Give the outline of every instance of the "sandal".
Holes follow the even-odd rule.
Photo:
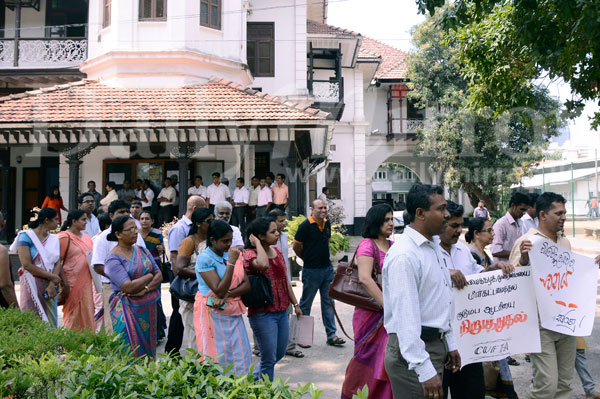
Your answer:
[[[307,349],[307,348],[311,348],[311,345],[306,345],[298,344],[299,347]]]
[[[342,346],[347,342],[337,336],[327,340],[327,344],[331,346],[338,346],[338,347]]]
[[[512,366],[518,366],[521,364],[518,361],[513,358],[509,356],[507,359],[507,363]]]
[[[295,357],[296,358],[303,358],[305,357],[303,353],[301,351],[297,350],[295,351],[290,351],[286,352],[286,355]]]

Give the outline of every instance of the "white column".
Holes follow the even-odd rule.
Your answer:
[[[307,85],[307,49],[306,45],[307,35],[307,2],[304,0],[295,0],[295,61],[295,94],[302,95],[308,94]]]

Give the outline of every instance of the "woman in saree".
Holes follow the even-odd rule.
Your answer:
[[[58,236],[60,241],[60,253],[63,260],[63,269],[69,288],[69,294],[65,299],[63,310],[63,320],[66,328],[81,331],[86,329],[95,330],[94,320],[93,283],[89,265],[93,244],[91,239],[84,231],[87,221],[87,214],[81,208],[69,212],[68,216]],[[59,303],[61,302],[60,297],[64,297],[63,292],[59,296]]]
[[[157,335],[157,302],[160,298],[160,292],[158,288],[162,281],[162,275],[158,266],[147,249],[136,246],[138,230],[134,220],[127,216],[121,216],[114,219],[111,228],[111,233],[106,237],[110,241],[118,241],[117,245],[111,252],[105,262],[104,272],[111,282],[112,294],[109,300],[113,331],[119,334],[125,343],[129,345],[134,356],[138,357],[145,356],[156,357]]]
[[[57,211],[52,208],[43,208],[39,213],[37,219],[32,221],[28,225],[29,229],[21,232],[10,247],[11,251],[17,251],[22,267],[19,271],[21,285],[19,303],[22,311],[34,311],[44,322],[49,322],[52,327],[57,327],[57,297],[59,285],[65,281],[60,258],[60,248],[58,235],[50,233],[57,229],[59,220]],[[68,284],[63,289],[68,294]]]
[[[369,389],[369,398],[376,399],[393,399],[391,385],[384,364],[385,351],[388,335],[383,326],[383,311],[377,312],[356,307],[354,312],[353,323],[355,347],[354,354],[347,367],[341,395],[341,399],[350,399],[366,384]],[[367,213],[363,230],[364,239],[360,242],[355,255],[360,281],[366,290],[377,302],[383,306],[383,294],[381,289],[372,277],[374,270],[381,272],[386,254],[393,243],[388,239],[393,232],[394,225],[393,216],[393,210],[388,204],[380,204],[372,207]]]
[[[470,220],[468,230],[465,235],[465,239],[469,245],[472,256],[478,264],[487,269],[492,267],[492,261],[484,249],[491,244],[494,238],[494,231],[492,227],[492,222],[485,218],[474,218]],[[498,369],[498,376],[496,389],[489,389],[486,385],[486,394],[498,398],[503,398],[516,399],[518,396],[515,390],[512,376],[507,359],[503,359],[496,362],[484,362],[484,374],[489,370]]]
[[[215,218],[208,208],[197,208],[193,213],[191,218],[192,224],[188,236],[180,244],[177,254],[175,272],[180,278],[197,280],[195,267],[198,256],[203,253],[206,248],[206,243],[208,227]],[[181,315],[184,328],[182,343],[180,351],[185,354],[185,350],[190,349],[197,351],[195,330],[194,325],[194,302],[189,302],[179,299],[179,312]]]
[[[240,251],[231,247],[233,232],[229,224],[222,220],[214,220],[209,226],[207,234],[207,249],[197,257],[195,269],[198,281],[198,292],[195,299],[194,308],[194,322],[198,351],[202,356],[202,361],[207,356],[216,362],[226,365],[232,364],[232,372],[238,375],[246,375],[252,362],[251,355],[251,348],[246,328],[242,316],[246,312],[246,308],[239,297],[250,290],[250,282],[244,271]]]

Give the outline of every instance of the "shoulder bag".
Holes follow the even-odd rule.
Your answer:
[[[242,295],[241,299],[245,306],[249,308],[259,308],[273,304],[274,300],[272,289],[272,282],[270,278],[260,271],[255,274],[249,274],[248,277],[250,282],[251,288],[248,292]]]
[[[66,303],[67,297],[61,291],[61,293],[57,295],[57,306],[62,306]],[[63,265],[68,253],[68,252],[70,248],[71,240],[70,236],[68,234],[70,233],[67,233],[67,244],[63,259],[62,260]],[[60,291],[58,285],[57,287],[57,293]]]
[[[329,294],[330,298],[334,299],[353,306],[372,311],[381,312],[383,308],[367,291],[359,280],[358,269],[355,261],[356,251],[350,263],[340,262],[337,267],[336,274],[329,288]],[[371,240],[375,254],[372,277],[381,290],[382,284],[382,277],[380,267],[380,259],[379,250],[374,241]]]
[[[187,278],[177,275],[172,280],[170,287],[170,293],[178,299],[183,300],[190,303],[194,303],[196,294],[198,291],[198,282],[197,278]],[[197,247],[194,241],[194,251],[197,256]]]

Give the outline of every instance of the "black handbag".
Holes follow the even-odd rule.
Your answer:
[[[170,293],[178,299],[193,303],[195,302],[195,296],[198,291],[198,282],[196,278],[184,278],[180,276],[176,276],[171,283],[170,288]]]
[[[171,262],[166,260],[166,254],[163,250],[162,260],[159,262],[159,266],[163,278],[162,282],[165,283],[170,283],[174,278],[172,270]]]
[[[248,275],[249,280],[252,288],[245,294],[240,297],[245,306],[249,308],[259,308],[273,304],[274,301],[272,289],[272,282],[269,277],[261,273]]]

